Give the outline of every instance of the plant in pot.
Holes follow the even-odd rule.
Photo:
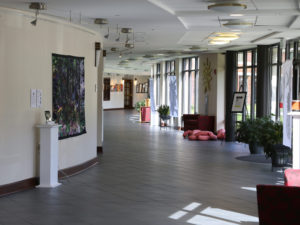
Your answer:
[[[262,147],[258,144],[260,144],[260,136],[259,138],[260,133],[259,131],[263,123],[263,122],[260,118],[254,119],[247,118],[245,121],[241,121],[238,125],[238,127],[236,131],[236,137],[237,141],[249,144],[249,149],[251,154],[256,154],[263,153]]]
[[[283,125],[281,121],[274,121],[269,117],[265,117],[261,119],[263,121],[263,125],[260,129],[260,142],[263,147],[264,147],[264,151],[267,158],[271,157],[272,159],[272,165],[275,166],[283,166],[287,165],[290,159],[291,154],[291,150],[289,147],[282,145],[283,133]]]
[[[165,127],[167,123],[165,122],[170,119],[169,113],[170,115],[169,106],[167,105],[160,105],[157,111],[158,111],[160,119],[163,120],[164,124]]]
[[[140,112],[140,108],[144,106],[145,106],[145,100],[141,100],[143,101],[136,102],[135,107],[135,109],[139,112]]]

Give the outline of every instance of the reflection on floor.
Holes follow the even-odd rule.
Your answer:
[[[222,209],[209,207],[205,207],[204,209],[200,210],[198,207],[202,205],[201,203],[193,202],[188,205],[181,210],[176,212],[168,217],[174,220],[178,220],[184,217],[183,221],[186,221],[186,223],[197,225],[227,225],[248,224],[258,224],[258,217],[251,216],[244,214]]]
[[[254,187],[258,184],[274,184],[282,178],[282,174],[271,171],[270,165],[247,162],[236,160],[235,157],[247,155],[249,151],[243,145],[216,141],[192,142],[182,138],[182,132],[172,129],[161,129],[157,126],[133,122],[128,118],[138,118],[138,114],[130,110],[104,111],[104,135],[103,154],[98,165],[82,173],[62,181],[62,185],[53,189],[36,189],[0,198],[0,225],[148,225],[169,225],[202,224],[209,225],[216,224],[257,224],[257,222],[237,222],[244,220],[253,221],[257,216],[256,192],[242,189],[240,187]],[[172,213],[173,217],[169,218]]]

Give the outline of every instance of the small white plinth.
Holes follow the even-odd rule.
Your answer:
[[[293,120],[293,157],[293,168],[296,169],[300,169],[300,112],[291,112],[287,114],[291,116],[292,116]]]
[[[40,129],[40,183],[39,188],[53,188],[59,186],[58,179],[58,129],[60,125],[56,124],[41,124],[36,126],[36,127]]]

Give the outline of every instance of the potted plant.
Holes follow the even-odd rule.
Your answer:
[[[135,107],[135,109],[139,112],[140,112],[140,108],[144,106],[145,106],[145,100],[141,100],[143,101],[136,102]]]
[[[242,142],[249,144],[249,149],[251,154],[256,154],[263,153],[262,147],[258,144],[260,144],[260,140],[259,136],[260,134],[259,130],[262,125],[263,121],[259,118],[253,120],[249,118],[248,117],[245,121],[241,121],[238,125],[238,127],[236,131],[236,137],[237,141]]]
[[[283,166],[287,165],[290,159],[291,154],[291,150],[289,147],[282,145],[283,133],[283,125],[281,121],[274,121],[269,117],[264,117],[263,119],[262,117],[263,125],[260,129],[260,142],[263,147],[267,158],[271,157],[272,161],[272,166]]]
[[[163,120],[164,124],[165,127],[167,123],[165,122],[170,119],[169,113],[170,115],[169,106],[167,105],[160,105],[157,111],[158,111],[160,119]]]

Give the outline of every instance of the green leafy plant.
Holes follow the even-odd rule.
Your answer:
[[[263,123],[259,131],[260,133],[259,137],[260,143],[264,148],[265,153],[267,158],[273,156],[275,150],[273,146],[277,144],[282,144],[283,134],[283,125],[281,121],[274,121],[269,117],[265,117],[261,119]]]
[[[137,102],[135,105],[135,109],[139,112],[140,112],[140,108],[145,106],[145,100],[144,100]]]
[[[169,110],[169,106],[167,105],[160,105],[157,111],[159,112],[160,116],[160,117],[169,116],[170,112]]]
[[[282,122],[278,121],[274,121],[269,117],[264,117],[262,118],[257,118],[252,120],[248,118],[246,120],[239,123],[238,128],[236,132],[236,137],[237,141],[242,142],[249,144],[250,148],[255,145],[259,145],[264,147],[264,151],[267,158],[272,157],[274,150],[273,145],[282,143],[283,129]]]

